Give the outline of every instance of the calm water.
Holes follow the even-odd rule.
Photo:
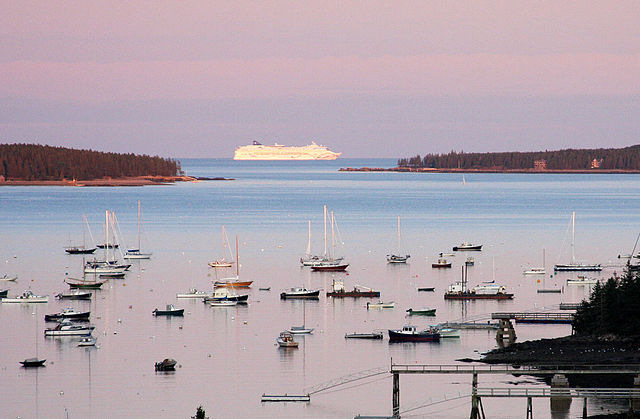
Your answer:
[[[144,213],[143,249],[154,252],[152,260],[135,262],[125,280],[112,280],[88,302],[61,303],[53,299],[42,305],[0,304],[0,376],[5,384],[0,404],[4,417],[68,417],[189,417],[201,403],[210,417],[352,417],[357,414],[382,415],[391,414],[391,378],[385,374],[312,396],[311,404],[260,404],[262,393],[301,393],[303,389],[353,373],[396,363],[453,363],[456,358],[472,357],[496,346],[493,331],[462,331],[461,339],[432,344],[391,344],[387,341],[345,341],[344,333],[398,328],[409,322],[420,326],[464,318],[486,318],[491,312],[540,309],[564,302],[576,302],[589,293],[587,287],[565,285],[570,274],[542,278],[522,276],[523,267],[541,265],[544,248],[547,268],[570,259],[570,211],[576,211],[576,259],[609,265],[602,277],[621,270],[618,254],[631,252],[640,224],[640,177],[636,175],[546,175],[466,174],[466,186],[459,174],[343,173],[338,167],[393,166],[395,160],[339,160],[332,162],[243,162],[189,159],[181,161],[188,175],[234,177],[235,181],[194,183],[138,188],[0,187],[0,254],[3,273],[18,273],[18,283],[8,285],[10,296],[29,288],[41,295],[65,291],[64,276],[81,276],[82,256],[66,256],[62,247],[82,240],[82,214],[87,214],[95,241],[101,241],[105,209],[115,210],[126,244],[135,245],[137,200],[141,200]],[[221,229],[224,224],[231,238],[240,237],[241,278],[254,280],[247,307],[211,308],[195,300],[176,300],[175,295],[192,287],[207,290],[218,273],[207,267],[207,262],[223,254]],[[406,417],[463,417],[469,415],[469,397],[411,410],[422,405],[470,392],[470,376],[401,377],[401,409]],[[430,266],[440,253],[463,241],[485,244],[469,274],[471,284],[494,280],[509,287],[517,298],[508,302],[445,302],[442,292],[459,277],[464,255],[454,257],[452,270],[432,270]],[[297,262],[307,245],[307,220],[312,220],[312,251],[322,252],[322,206],[326,204],[335,214],[343,245],[336,247],[350,262],[348,274],[311,273]],[[395,310],[365,310],[365,300],[280,301],[278,292],[293,285],[329,289],[333,278],[343,279],[348,288],[358,283],[381,291],[383,300],[397,302]],[[70,306],[91,310],[100,349],[77,348],[75,338],[45,339],[43,315]],[[316,329],[313,335],[298,338],[301,348],[284,352],[274,345],[278,332],[301,322],[305,309],[306,323]],[[485,411],[493,417],[525,416],[526,401],[483,400]],[[568,326],[516,326],[518,340],[569,334]],[[388,266],[384,256],[397,248],[396,216],[402,219],[402,247],[413,256],[407,266]],[[153,318],[151,311],[170,302],[186,309],[184,318]],[[530,378],[481,377],[481,386],[505,387],[514,382],[541,385]],[[181,367],[173,374],[155,374],[153,363],[167,357],[175,358]],[[436,318],[406,318],[407,307],[437,307]],[[24,370],[17,362],[37,353],[47,361],[47,368]],[[550,417],[547,399],[534,401],[535,417]],[[541,287],[563,289],[563,294],[537,294]],[[581,416],[581,402],[574,402],[568,417]],[[418,286],[436,286],[435,293],[416,292]]]

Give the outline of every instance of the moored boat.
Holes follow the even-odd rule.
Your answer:
[[[45,321],[56,321],[64,319],[74,320],[81,321],[89,321],[90,311],[80,312],[75,311],[73,308],[67,308],[62,311],[57,313],[52,314],[48,314],[44,316]]]
[[[210,295],[211,294],[205,291],[199,291],[195,288],[191,288],[187,293],[178,293],[176,294],[176,298],[202,298],[202,299]]]
[[[468,266],[473,266],[475,263],[475,261],[473,257],[467,257],[467,259],[465,261],[465,265]]]
[[[20,361],[20,363],[23,367],[27,368],[34,367],[38,367],[45,366],[46,359],[32,358],[28,358],[23,361]]]
[[[80,289],[74,289],[76,290],[66,293],[59,293],[54,296],[58,299],[79,300],[90,300],[92,296],[91,292],[85,292],[78,290]]]
[[[175,371],[175,367],[177,363],[178,362],[174,359],[167,358],[163,360],[163,361],[155,363],[155,371],[161,371],[159,372],[168,371]]]
[[[349,265],[350,264],[325,264],[321,265],[311,266],[311,270],[314,271],[321,271],[319,272],[327,271],[332,272],[345,271]]]
[[[388,302],[378,301],[380,302],[374,303],[366,302],[366,308],[368,309],[381,308],[394,308],[396,303],[392,301]]]
[[[457,282],[454,284],[450,285],[448,290],[444,296],[445,299],[458,300],[490,299],[495,300],[504,300],[513,298],[513,294],[506,292],[506,287],[495,284],[487,284],[479,285],[470,289],[466,289],[461,282]]]
[[[369,333],[351,333],[345,334],[345,339],[370,339],[379,340],[383,339],[383,332],[373,332]]]
[[[572,238],[571,245],[571,262],[567,264],[558,264],[554,265],[554,271],[600,271],[604,268],[599,264],[589,264],[578,262],[576,262],[575,257],[575,212],[576,211],[572,212],[571,221]]]
[[[2,298],[2,303],[47,303],[49,296],[42,296],[36,295],[30,290],[25,290],[22,294],[12,298]]]
[[[418,331],[416,326],[410,325],[405,325],[399,330],[388,330],[390,342],[439,342],[441,337],[437,330],[438,329],[431,328],[420,331]]]
[[[245,303],[248,299],[249,294],[237,294],[232,287],[219,287],[215,288],[213,294],[205,296],[203,302],[207,303],[219,301],[234,301],[240,303]]]
[[[320,290],[309,290],[303,287],[293,287],[288,290],[281,293],[280,296],[281,299],[318,299]]]
[[[87,248],[83,246],[71,246],[65,248],[65,252],[69,254],[90,254],[94,253],[97,248],[95,247],[91,248]]]
[[[215,287],[222,287],[243,288],[249,288],[254,281],[242,281],[237,278],[228,278],[215,281],[214,284]]]
[[[84,337],[78,342],[77,346],[82,347],[87,347],[96,346],[96,339],[90,336],[88,337]]]
[[[96,327],[92,325],[85,325],[75,324],[66,320],[59,323],[53,328],[49,328],[45,329],[44,334],[46,336],[89,336]]]
[[[476,245],[468,242],[464,242],[459,245],[453,247],[453,251],[481,251],[482,245]]]
[[[293,334],[288,331],[282,331],[276,340],[277,343],[280,348],[297,348],[298,346],[298,342],[294,340],[293,335]]]
[[[436,312],[436,309],[434,308],[425,307],[425,308],[414,309],[412,308],[407,309],[406,312],[410,315],[418,315],[431,316],[435,316]]]
[[[6,289],[4,290],[0,290],[0,298],[6,298],[8,295],[8,291],[10,290]]]
[[[361,297],[366,298],[375,298],[380,297],[380,291],[375,291],[370,288],[362,286],[356,284],[352,291],[347,291],[344,287],[344,282],[340,280],[333,280],[332,291],[327,291],[326,296],[337,298],[347,298],[345,297],[357,298]]]
[[[576,277],[578,278],[571,279],[567,279],[567,284],[572,285],[595,285],[599,281],[597,278],[581,276]]]
[[[92,280],[72,278],[70,277],[63,280],[73,289],[99,289],[108,279],[98,280]]]
[[[451,268],[452,264],[452,263],[443,258],[439,258],[436,263],[432,263],[432,268]]]
[[[18,275],[14,275],[4,274],[1,276],[0,277],[0,281],[16,281],[18,277]]]
[[[165,309],[163,310],[157,308],[151,313],[155,316],[183,316],[184,314],[184,309],[179,309],[175,308],[173,304],[167,304]]]

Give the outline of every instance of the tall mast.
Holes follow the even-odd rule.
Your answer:
[[[327,255],[327,208],[325,204],[324,206],[324,256],[326,259]]]
[[[236,234],[236,277],[239,278],[239,268],[240,264],[239,261],[238,242],[238,237]]]
[[[335,212],[331,211],[331,237],[332,241],[331,250],[331,258],[333,258],[335,254],[335,243],[334,224],[334,213]]]
[[[398,216],[397,228],[398,244],[398,255],[400,255],[401,249],[401,241],[400,224],[400,216]]]
[[[311,231],[310,220],[308,220],[308,246],[307,244],[306,254],[309,255],[311,254]]]
[[[105,223],[105,259],[108,263],[109,259],[109,210],[106,210],[105,213],[106,220]]]
[[[575,244],[575,211],[573,211],[572,214],[572,235],[571,250],[572,254],[571,263],[575,265],[575,253],[574,248]]]
[[[138,247],[137,247],[139,251],[141,248],[140,238],[141,236],[141,222],[142,216],[141,203],[139,199],[138,202]]]

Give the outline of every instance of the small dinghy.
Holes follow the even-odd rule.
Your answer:
[[[173,304],[167,304],[165,309],[164,310],[158,309],[157,308],[152,312],[154,316],[183,316],[184,314],[184,309],[179,309],[175,308]]]

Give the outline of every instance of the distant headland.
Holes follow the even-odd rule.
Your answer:
[[[526,152],[469,153],[452,151],[446,154],[428,154],[422,158],[419,154],[413,157],[399,159],[396,168],[342,168],[341,171],[384,171],[407,172],[448,172],[507,173],[640,173],[640,144],[624,148],[592,149],[568,149],[552,151]]]
[[[211,180],[231,180],[224,178],[197,178],[185,175],[178,160],[154,156],[92,151],[33,144],[0,144],[0,185],[9,186],[34,185],[85,186],[134,186],[155,185],[186,181]]]

